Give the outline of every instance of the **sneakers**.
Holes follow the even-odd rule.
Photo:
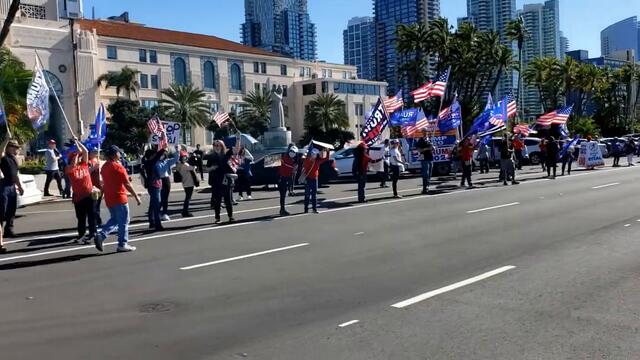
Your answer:
[[[218,217],[216,217],[214,222],[215,224],[219,224],[221,221],[222,220]]]
[[[0,254],[5,254],[7,251],[8,250],[4,247],[0,246]]]
[[[317,209],[313,209],[312,212],[315,214],[319,214],[319,211]]]
[[[233,217],[230,217],[228,221],[230,222],[228,223],[232,223],[236,221],[235,220]]]
[[[517,181],[513,181],[512,184],[512,185],[516,185],[521,184]]]
[[[89,244],[94,236],[92,235],[84,235],[84,236],[76,240],[76,243],[81,243],[84,245],[85,245]]]
[[[106,235],[102,232],[98,232],[94,237],[94,244],[97,250],[101,252],[103,252],[103,245],[105,238],[106,240]]]
[[[169,216],[167,214],[163,214],[161,218],[162,221],[169,221],[171,220]]]
[[[394,198],[396,199],[400,199],[403,197],[400,195],[394,195],[393,199]]]
[[[236,200],[233,201],[244,201],[244,197],[242,196],[241,196]]]
[[[123,245],[125,246],[119,246],[117,247],[117,251],[118,253],[127,252],[132,252],[136,250],[137,248],[128,244]]]
[[[252,196],[250,194],[248,197],[247,195],[247,200],[253,200]]]

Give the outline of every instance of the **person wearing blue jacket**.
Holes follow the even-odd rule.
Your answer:
[[[160,148],[155,154],[152,149],[147,151],[144,164],[147,176],[146,185],[150,198],[149,211],[148,209],[149,227],[158,231],[162,231],[164,229],[161,223],[161,202],[162,176],[176,164],[179,157],[175,156],[170,158],[167,157],[167,152],[165,148]]]

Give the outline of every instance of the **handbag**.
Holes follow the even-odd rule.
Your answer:
[[[222,184],[226,186],[233,186],[234,183],[238,176],[237,174],[229,173],[227,174],[225,174]]]
[[[182,175],[179,171],[175,170],[173,172],[173,179],[175,183],[181,183],[183,180]]]

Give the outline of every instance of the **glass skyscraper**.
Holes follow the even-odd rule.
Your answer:
[[[640,24],[636,16],[634,16],[613,24],[601,31],[601,50],[602,56],[608,56],[616,52],[630,49],[634,50],[636,59],[640,58]]]
[[[400,80],[400,75],[398,68],[402,62],[397,55],[396,46],[396,29],[399,24],[408,24],[421,23],[428,25],[429,21],[436,19],[440,16],[440,0],[374,0],[374,18],[376,30],[376,79],[382,81],[388,82],[388,94],[395,94],[400,87],[404,87]]]
[[[349,20],[347,27],[343,32],[344,56],[344,64],[353,65],[357,66],[358,74],[358,78],[372,80],[376,79],[375,66],[375,25],[372,17],[356,17]]]
[[[307,0],[245,0],[245,21],[242,25],[242,34],[243,44],[275,52],[295,58],[311,61],[316,60],[317,54],[315,25],[310,20],[307,8]]]
[[[465,21],[472,23],[478,30],[483,32],[494,31],[498,33],[502,44],[510,47],[516,51],[513,43],[507,39],[505,31],[507,24],[516,18],[516,0],[467,0],[467,17],[459,19],[458,23]],[[503,96],[506,92],[516,87],[517,81],[517,74],[509,71],[501,81],[498,91],[494,96],[499,97]]]
[[[523,55],[523,68],[525,69],[531,61],[537,58],[546,57],[554,57],[562,60],[562,54],[561,33],[559,29],[559,0],[549,0],[542,4],[526,4],[519,14],[523,17],[529,36],[525,41]],[[533,117],[542,113],[543,109],[540,103],[538,91],[534,86],[523,86],[523,99],[522,103],[524,107],[525,115]]]

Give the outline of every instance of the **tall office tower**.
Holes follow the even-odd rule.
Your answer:
[[[295,58],[311,61],[316,60],[317,55],[316,34],[315,24],[311,22],[307,8],[307,0],[245,0],[245,21],[241,28],[243,44],[271,51]]]
[[[607,56],[613,53],[630,49],[634,50],[636,59],[640,57],[640,24],[636,16],[633,16],[611,25],[601,31],[601,56]]]
[[[498,33],[503,44],[512,48],[516,52],[517,50],[512,42],[507,39],[505,31],[507,24],[516,18],[516,5],[515,0],[467,0],[467,17],[459,19],[459,22],[467,21],[473,24],[480,31],[494,31]],[[517,72],[510,72],[501,80],[498,93],[493,96],[500,97],[510,90],[516,87],[517,81]]]
[[[408,85],[399,81],[403,78],[399,72],[398,69],[402,62],[397,53],[396,48],[396,30],[399,24],[408,24],[421,23],[428,26],[429,21],[439,17],[440,4],[439,0],[374,0],[374,17],[376,36],[376,80],[384,81],[388,82],[388,93],[393,94],[401,88],[404,88],[405,94],[414,89],[408,89]],[[434,74],[427,74],[431,76]]]
[[[357,66],[358,78],[372,80],[376,78],[375,69],[375,24],[372,17],[355,17],[349,20],[347,27],[343,32],[344,54],[344,64],[353,65]]]
[[[549,0],[542,4],[528,4],[518,13],[523,17],[529,36],[525,41],[523,55],[523,68],[525,69],[534,59],[544,57],[553,57],[561,59],[563,54],[559,26],[559,11],[558,0]],[[523,85],[523,101],[525,117],[529,116],[533,117],[543,112],[542,104],[540,104],[538,92],[535,87]]]
[[[562,31],[560,31],[560,44],[561,60],[563,60],[566,58],[566,54],[569,50],[570,46],[569,38],[565,37]]]

